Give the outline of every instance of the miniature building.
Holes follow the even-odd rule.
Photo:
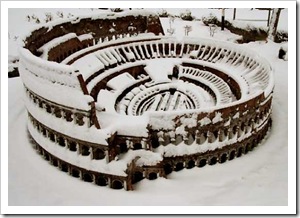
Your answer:
[[[31,140],[38,152],[55,167],[85,181],[117,189],[133,190],[133,184],[145,178],[152,180],[158,177],[166,177],[170,172],[224,162],[246,154],[257,146],[265,136],[271,126],[271,106],[274,83],[271,66],[256,53],[234,44],[199,38],[185,38],[181,41],[165,36],[157,15],[144,12],[126,11],[119,13],[105,14],[90,18],[83,17],[44,26],[34,31],[26,38],[24,46],[20,52],[20,64],[19,68],[26,92],[25,100],[28,113],[28,129]]]

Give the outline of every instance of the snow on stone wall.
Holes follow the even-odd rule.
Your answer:
[[[56,103],[74,108],[85,110],[90,110],[89,103],[94,100],[88,95],[84,95],[81,89],[78,78],[79,72],[75,70],[75,68],[53,62],[46,61],[34,56],[31,52],[26,49],[20,48],[20,60],[19,67],[20,75],[26,87],[38,95],[48,100]]]

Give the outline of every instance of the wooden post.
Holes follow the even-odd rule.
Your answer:
[[[234,8],[233,13],[233,20],[237,19],[236,18],[236,8]]]
[[[225,22],[225,8],[220,9],[222,10],[221,24],[221,30],[223,31],[224,30]]]
[[[271,9],[268,10],[268,16],[267,25],[269,28],[270,23]]]

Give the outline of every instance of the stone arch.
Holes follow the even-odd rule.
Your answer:
[[[201,159],[199,162],[198,167],[203,167],[207,164],[207,160],[205,159]]]
[[[217,162],[217,157],[211,157],[210,162],[209,160],[209,165],[215,165]]]
[[[93,182],[93,176],[92,175],[88,173],[84,173],[83,176],[83,180],[86,182]]]
[[[247,143],[244,147],[244,154],[247,154],[249,152],[249,148]]]
[[[232,150],[230,153],[228,160],[231,160],[235,158],[236,152],[235,150]]]
[[[125,143],[121,143],[119,144],[120,152],[120,153],[124,153],[128,151],[128,148],[126,143],[124,142]]]
[[[176,141],[175,140],[175,145],[177,145],[181,143],[183,141],[183,137],[180,135],[176,135],[175,139]]]
[[[72,112],[68,110],[64,110],[64,118],[69,122],[73,121]]]
[[[157,173],[153,172],[152,172],[148,174],[148,178],[149,180],[153,180],[157,179]]]
[[[46,104],[46,112],[51,114],[52,113],[51,106],[48,104]]]
[[[215,130],[212,132],[215,139],[216,141],[218,139],[219,131],[220,130]]]
[[[214,143],[217,139],[216,135],[215,137],[215,132],[217,135],[217,131],[209,131],[207,135],[208,135],[208,142],[210,143]]]
[[[117,179],[115,180],[113,180],[111,186],[111,188],[116,189],[121,189],[125,186],[123,186],[123,182]]]
[[[58,144],[63,147],[65,147],[65,141],[63,137],[61,135],[58,139]]]
[[[73,168],[71,171],[71,175],[76,178],[79,178],[80,176],[80,170]]]
[[[76,142],[72,141],[70,141],[69,144],[69,150],[75,152],[77,151],[77,146]]]
[[[173,168],[171,164],[168,163],[164,165],[164,171],[166,175],[170,174],[173,170]]]
[[[243,152],[243,147],[239,147],[237,153],[236,157],[238,157],[242,156]]]
[[[76,117],[76,124],[80,125],[78,126],[83,126],[84,124],[84,119],[83,121],[84,116],[82,114],[78,113],[77,113],[75,117]]]
[[[179,171],[183,169],[184,167],[184,163],[182,162],[177,162],[175,166],[175,170],[174,168],[175,171]]]
[[[93,159],[98,160],[106,158],[105,157],[105,153],[102,149],[96,148],[95,150],[94,148],[93,155]]]
[[[219,162],[222,163],[226,162],[227,160],[227,153],[223,153],[220,157]]]
[[[144,179],[143,172],[139,171],[135,171],[132,175],[132,184],[134,184]]]
[[[232,127],[232,134],[235,135],[236,135],[238,130],[238,126],[236,125]]]
[[[134,143],[133,148],[133,150],[137,150],[142,149],[142,144],[140,143]]]
[[[42,134],[46,137],[47,136],[47,132],[46,128],[42,127],[41,128]]]
[[[81,150],[81,155],[86,156],[88,156],[90,154],[89,147],[85,145],[82,145]]]
[[[244,132],[245,128],[245,124],[246,123],[242,122],[240,128],[240,130]]]
[[[207,133],[205,132],[200,135],[199,144],[203,144],[207,139]]]
[[[188,134],[188,136],[186,142],[187,145],[191,145],[194,141],[195,139],[195,135],[193,134]]]
[[[100,186],[106,186],[108,182],[107,183],[107,179],[103,176],[98,176],[97,181],[96,179],[96,184]]]
[[[61,163],[61,170],[64,172],[68,172],[68,165],[65,163]]]
[[[39,102],[39,107],[42,108],[43,108],[44,103],[41,99]]]
[[[52,165],[56,167],[58,166],[58,160],[57,159],[52,157]]]
[[[195,161],[193,160],[189,160],[187,163],[187,164],[186,168],[189,169],[190,169],[194,167],[195,167]]]
[[[248,143],[247,144],[248,151],[252,151],[253,149],[252,144],[250,142]]]
[[[58,107],[54,107],[54,113],[57,118],[61,118],[62,117],[62,113],[60,108]]]
[[[48,133],[49,137],[49,139],[53,142],[55,142],[55,136],[53,132],[49,131],[49,135]]]
[[[44,152],[44,156],[45,160],[49,161],[50,160],[50,156],[49,156],[48,152]]]

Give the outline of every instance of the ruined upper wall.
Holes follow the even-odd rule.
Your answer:
[[[98,16],[88,17],[77,17],[71,20],[70,19],[62,21],[56,22],[52,22],[47,25],[33,31],[30,36],[25,39],[25,48],[29,49],[34,55],[41,55],[37,50],[43,45],[48,42],[56,38],[64,35],[70,33],[75,33],[77,36],[85,34],[90,34],[94,37],[95,41],[106,38],[109,40],[113,38],[113,36],[126,34],[133,35],[143,33],[153,33],[156,35],[163,34],[163,30],[158,16],[152,13],[137,11],[128,11],[115,14],[117,13],[102,14]]]

